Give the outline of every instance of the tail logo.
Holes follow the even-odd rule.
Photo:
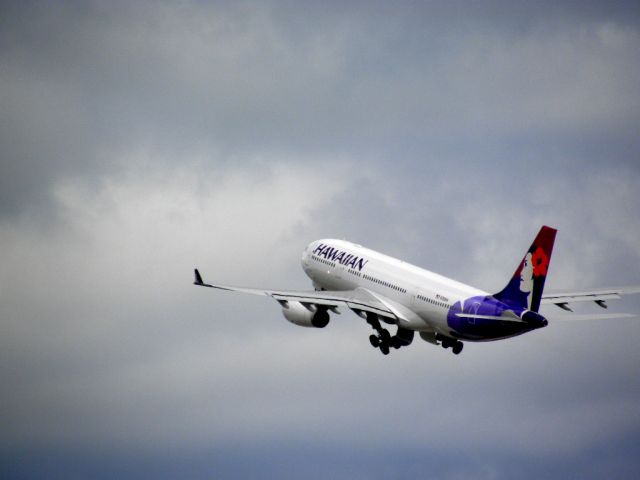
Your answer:
[[[522,268],[520,272],[520,281],[519,288],[520,292],[526,294],[526,298],[527,308],[530,308],[530,293],[533,289],[533,283],[534,269],[532,259],[532,255],[529,251],[525,256],[522,264]]]
[[[547,226],[543,226],[525,255],[510,281],[502,291],[493,296],[498,299],[517,309],[525,308],[537,312],[540,305],[541,297],[550,262],[551,255],[556,234],[556,230]]]
[[[533,263],[533,275],[536,277],[543,276],[547,276],[547,271],[549,264],[549,257],[545,253],[542,247],[538,246],[533,254],[531,259]]]

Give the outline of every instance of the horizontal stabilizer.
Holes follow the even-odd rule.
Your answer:
[[[554,304],[560,308],[568,311],[572,311],[567,304],[578,302],[594,302],[602,308],[607,308],[606,301],[620,299],[623,295],[636,294],[640,293],[640,286],[629,286],[625,287],[616,287],[582,291],[570,292],[552,292],[543,295],[541,304]]]
[[[612,313],[608,314],[586,314],[554,316],[549,319],[555,321],[571,321],[594,320],[602,320],[613,319],[630,318],[637,317],[637,315],[626,313]]]

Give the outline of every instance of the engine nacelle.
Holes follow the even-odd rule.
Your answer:
[[[325,309],[312,305],[308,307],[298,302],[282,302],[284,317],[290,322],[299,326],[308,327],[323,328],[328,324],[330,319],[328,311]]]

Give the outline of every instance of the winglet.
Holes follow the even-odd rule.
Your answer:
[[[195,279],[194,284],[196,285],[203,286],[204,284],[201,276],[197,268],[195,270],[194,268]]]

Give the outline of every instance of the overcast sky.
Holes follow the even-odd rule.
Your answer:
[[[502,342],[467,344],[460,357],[421,341],[385,357],[368,345],[369,326],[347,311],[321,331],[288,324],[274,301],[193,287],[192,268],[197,265],[208,281],[273,288],[310,289],[300,266],[300,253],[317,238],[346,238],[489,291],[501,290],[542,223],[559,228],[547,289],[640,284],[640,8],[636,2],[79,2],[6,2],[0,4],[0,470],[1,478],[443,478],[447,479],[576,478],[640,478],[640,318],[600,322],[551,322],[548,328]],[[639,300],[611,302],[610,311],[640,312]],[[598,313],[591,304],[578,310]]]

